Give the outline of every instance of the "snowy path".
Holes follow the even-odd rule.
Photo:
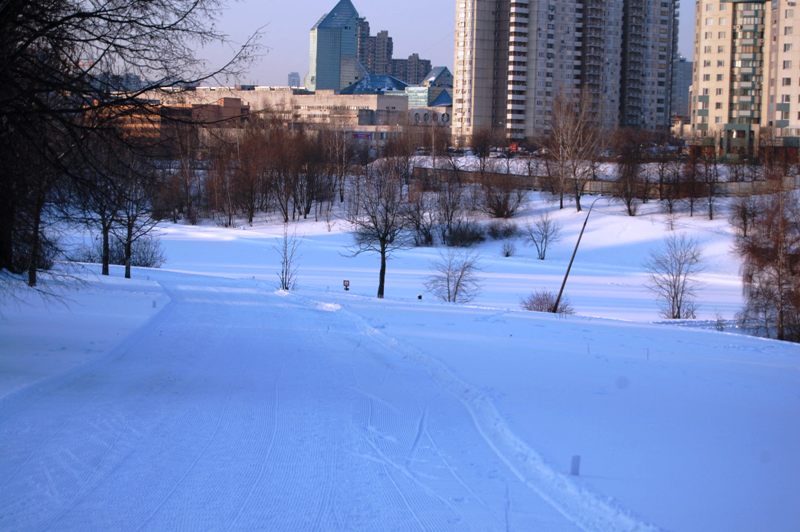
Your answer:
[[[407,353],[337,305],[312,304],[292,296],[284,297],[256,289],[251,283],[162,274],[158,277],[172,301],[156,318],[108,356],[84,368],[0,400],[0,529],[28,530],[129,529],[416,530],[573,530],[577,528],[636,529],[640,524],[565,484],[560,476],[542,490],[544,477],[530,478],[524,463],[530,456],[508,457],[486,431],[487,408],[480,400],[458,397],[456,382],[421,353]]]

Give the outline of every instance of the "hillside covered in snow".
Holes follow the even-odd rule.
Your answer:
[[[346,221],[293,224],[299,241],[297,289],[287,293],[276,290],[283,225],[269,217],[236,228],[163,224],[158,228],[167,261],[160,270],[135,269],[134,280],[100,277],[97,265],[69,266],[71,277],[48,284],[49,298],[21,290],[0,303],[0,530],[234,529],[239,530],[568,530],[793,531],[800,522],[800,453],[800,347],[748,336],[735,329],[735,315],[743,305],[740,269],[728,221],[684,216],[671,220],[649,203],[632,219],[620,204],[601,198],[592,214],[565,291],[576,315],[560,316],[523,311],[519,301],[535,290],[558,290],[586,213],[557,208],[537,195],[514,220],[521,229],[546,210],[562,227],[562,236],[542,262],[520,236],[511,239],[515,253],[503,257],[504,239],[477,245],[479,294],[467,306],[439,302],[424,288],[440,249],[412,248],[398,251],[389,260],[385,300],[376,300],[378,257],[368,254],[352,256],[353,239]],[[644,265],[674,232],[691,235],[703,250],[696,322],[664,323]]]

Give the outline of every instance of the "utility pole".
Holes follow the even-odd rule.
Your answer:
[[[570,272],[578,250],[585,230],[588,223],[589,218],[596,203],[601,198],[597,197],[592,203],[588,211],[571,258],[564,278],[557,298],[551,310],[552,313],[558,313],[560,304]]]

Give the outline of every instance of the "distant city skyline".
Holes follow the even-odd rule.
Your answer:
[[[335,6],[338,0],[306,0],[292,4],[290,11],[285,0],[241,0],[229,2],[218,20],[218,30],[227,34],[234,43],[240,43],[260,28],[263,35],[260,42],[263,48],[260,56],[252,64],[246,73],[235,81],[244,84],[285,85],[289,72],[298,72],[303,79],[308,71],[309,33],[312,26],[326,13]],[[367,18],[374,33],[386,29],[393,38],[395,57],[406,57],[414,52],[431,60],[434,66],[446,66],[452,70],[453,60],[455,3],[451,0],[406,0],[402,2],[383,0],[352,0],[360,15]],[[693,56],[694,2],[686,2],[681,7],[679,53],[692,60]],[[207,58],[211,67],[218,66],[234,53],[230,48],[211,47],[197,54]]]

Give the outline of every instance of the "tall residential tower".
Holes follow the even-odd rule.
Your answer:
[[[458,139],[467,139],[480,129],[490,129],[496,134],[515,140],[537,141],[549,135],[554,100],[560,94],[591,106],[598,125],[610,130],[621,124],[653,131],[666,131],[669,126],[672,60],[676,46],[675,31],[676,0],[647,1],[643,0],[458,0],[456,4],[455,73],[453,132]]]
[[[765,128],[769,128],[770,142],[796,143],[800,132],[800,19],[795,0],[762,0],[742,1],[720,0],[699,0],[696,21],[695,46],[695,61],[691,107],[691,122],[695,145],[714,146],[717,153],[750,155],[756,153]]]

